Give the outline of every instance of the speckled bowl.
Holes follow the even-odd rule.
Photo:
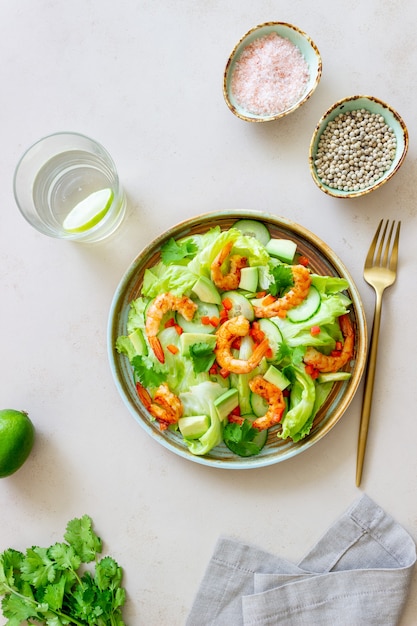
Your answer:
[[[294,25],[282,22],[266,22],[253,28],[244,35],[236,45],[229,57],[224,71],[223,92],[226,103],[232,112],[240,119],[250,122],[263,122],[276,120],[293,112],[309,99],[315,90],[320,80],[322,72],[322,63],[321,56],[317,47],[307,34]],[[275,32],[281,37],[290,41],[298,47],[307,62],[309,69],[309,78],[304,92],[299,99],[286,110],[269,116],[256,114],[249,111],[240,106],[235,97],[231,88],[232,77],[235,66],[245,48],[257,39]]]
[[[401,166],[406,156],[408,149],[409,140],[407,127],[398,113],[388,105],[375,97],[363,95],[355,95],[339,100],[322,116],[315,129],[310,143],[309,160],[310,171],[314,181],[323,192],[329,195],[340,198],[356,198],[369,193],[379,188],[394,176]],[[320,178],[315,164],[319,141],[322,134],[330,121],[334,120],[338,115],[347,111],[353,111],[363,108],[372,113],[379,114],[383,116],[387,125],[393,129],[397,143],[396,154],[390,167],[378,180],[363,189],[356,191],[345,191],[333,188],[324,183]]]
[[[308,230],[286,219],[255,211],[216,212],[198,216],[178,224],[160,235],[141,252],[128,268],[115,292],[110,311],[108,327],[108,352],[111,369],[116,386],[127,408],[143,429],[157,442],[176,454],[188,460],[208,466],[223,469],[253,469],[278,463],[305,451],[325,436],[338,422],[352,401],[361,379],[366,361],[367,345],[367,330],[365,316],[359,293],[346,267],[326,244]],[[204,232],[217,225],[223,230],[230,228],[239,219],[259,220],[268,227],[272,236],[290,239],[296,242],[300,254],[308,257],[312,271],[319,274],[344,277],[350,283],[349,296],[352,302],[350,314],[355,330],[355,343],[354,354],[348,368],[351,373],[351,379],[335,383],[325,403],[316,415],[310,434],[295,444],[291,439],[283,440],[278,438],[273,428],[269,430],[267,443],[259,455],[245,458],[235,455],[222,443],[203,456],[195,456],[189,451],[180,434],[172,430],[161,431],[139,399],[134,383],[132,367],[125,356],[117,352],[115,345],[118,336],[126,334],[126,325],[130,302],[140,296],[145,270],[159,261],[161,246],[172,238],[178,238]],[[138,446],[142,443],[139,437]]]

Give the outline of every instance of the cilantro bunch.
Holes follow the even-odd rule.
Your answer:
[[[93,531],[91,518],[85,515],[69,522],[64,536],[65,542],[57,543],[47,548],[35,546],[27,549],[25,554],[10,548],[0,554],[0,595],[4,596],[1,605],[3,614],[8,620],[5,626],[18,626],[26,621],[30,624],[44,624],[48,626],[124,626],[121,609],[125,601],[125,590],[121,586],[122,570],[113,558],[107,556],[98,560],[97,555],[102,549],[102,541]],[[84,567],[80,572],[81,565],[95,561],[94,573]]]

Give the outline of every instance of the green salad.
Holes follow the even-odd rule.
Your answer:
[[[309,435],[316,414],[327,398],[335,382],[348,379],[351,375],[348,371],[354,350],[354,330],[348,314],[351,302],[346,292],[350,285],[344,278],[314,274],[309,267],[309,259],[301,255],[292,240],[272,238],[266,224],[257,220],[241,219],[226,231],[216,226],[203,233],[168,240],[162,247],[159,261],[145,271],[140,296],[130,303],[125,334],[117,338],[116,349],[129,360],[139,397],[148,411],[149,419],[157,422],[161,430],[176,430],[192,454],[205,455],[218,445],[225,445],[240,457],[260,454],[269,434],[296,442]]]

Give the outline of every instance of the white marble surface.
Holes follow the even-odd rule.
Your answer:
[[[27,409],[38,431],[31,459],[13,476],[0,481],[0,548],[50,544],[61,538],[68,520],[85,513],[91,515],[108,551],[123,566],[128,597],[124,618],[131,626],[182,626],[219,533],[237,536],[296,562],[363,490],[396,518],[417,541],[416,292],[417,191],[416,180],[417,6],[413,0],[301,1],[142,0],[138,2],[99,0],[3,0],[0,5],[0,71],[2,123],[0,161],[0,406]],[[302,455],[272,467],[246,472],[215,470],[181,459],[153,441],[128,413],[114,385],[107,359],[106,328],[111,298],[126,267],[149,240],[178,221],[204,212],[239,208],[264,210],[300,223],[326,241],[348,266],[362,295],[369,325],[372,321],[374,294],[362,277],[363,259],[380,217],[403,220],[398,281],[385,295],[373,412],[362,488],[355,488],[355,463],[362,388],[338,425],[325,438]],[[112,154],[129,197],[129,211],[123,226],[112,239],[91,247],[45,238],[30,227],[19,214],[12,195],[13,169],[22,151],[40,136],[62,130],[80,131],[102,142]],[[309,141],[318,118],[336,100],[352,94],[370,94],[385,100],[400,112],[410,131],[410,149],[405,163],[395,178],[374,194],[350,201],[335,200],[321,193],[310,178],[307,159]],[[291,22],[310,34],[323,54],[323,78],[313,98],[292,116],[270,124],[246,124],[233,116],[222,99],[222,75],[228,54],[236,42],[252,25],[271,20]],[[417,571],[401,626],[417,624]]]

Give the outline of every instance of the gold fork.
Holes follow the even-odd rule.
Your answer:
[[[370,350],[365,379],[365,385],[359,433],[356,474],[356,485],[359,486],[361,481],[363,468],[371,409],[374,382],[376,366],[383,294],[386,288],[392,285],[396,279],[399,239],[401,222],[399,221],[393,238],[395,224],[394,220],[389,230],[389,219],[384,226],[381,219],[371,244],[364,264],[364,278],[374,289],[376,294],[375,311],[370,343]],[[378,243],[379,236],[382,228],[382,234]]]

